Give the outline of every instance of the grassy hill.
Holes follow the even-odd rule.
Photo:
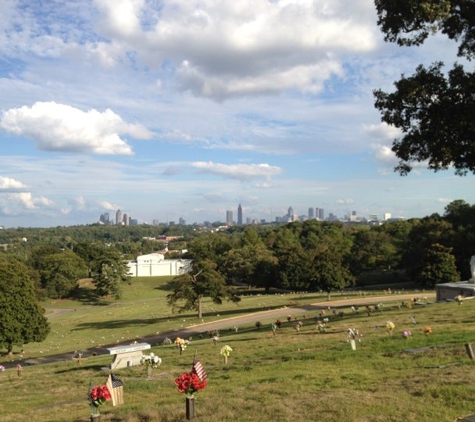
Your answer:
[[[147,379],[145,367],[137,366],[121,369],[115,372],[124,383],[125,403],[118,408],[107,402],[101,409],[102,421],[185,421],[185,397],[177,391],[173,380],[183,372],[190,371],[194,355],[198,356],[208,373],[209,386],[196,394],[196,421],[237,421],[454,421],[463,416],[475,413],[474,361],[466,353],[466,345],[475,342],[475,301],[466,300],[462,305],[455,303],[431,303],[419,292],[413,294],[420,299],[417,304],[399,300],[396,293],[391,300],[369,314],[361,304],[357,312],[350,307],[361,296],[356,292],[339,295],[333,299],[351,299],[344,305],[328,309],[324,314],[319,310],[281,319],[281,327],[273,334],[270,324],[275,321],[262,316],[260,330],[253,324],[231,326],[221,332],[216,345],[206,332],[194,337],[182,356],[174,345],[153,344],[152,351],[163,359],[162,366],[153,370],[151,379]],[[136,279],[125,288],[123,301],[96,304],[62,301],[45,304],[53,328],[45,343],[24,346],[21,377],[13,368],[0,373],[0,413],[2,422],[25,421],[85,422],[89,420],[89,407],[86,396],[90,381],[94,385],[105,384],[109,371],[103,369],[112,361],[109,355],[89,355],[80,362],[68,355],[64,361],[42,365],[26,366],[23,361],[50,354],[79,350],[136,339],[148,334],[167,331],[171,341],[175,340],[174,330],[200,323],[194,314],[172,314],[165,301],[168,279]],[[246,296],[238,306],[228,302],[219,307],[207,302],[204,321],[217,320],[248,312],[326,301],[326,295],[296,293]],[[355,351],[350,346],[347,336],[348,328],[359,329]],[[228,344],[233,350],[226,365],[219,349]],[[392,336],[386,329],[387,320],[395,324]],[[424,334],[424,327],[431,327],[432,334]],[[403,338],[403,331],[411,331],[411,336]],[[20,359],[20,351],[16,349],[14,359]],[[298,321],[303,322],[299,330],[295,328]]]

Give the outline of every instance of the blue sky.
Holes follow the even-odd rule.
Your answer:
[[[474,176],[457,177],[452,170],[436,173],[417,167],[404,178],[392,171],[397,162],[389,147],[399,132],[382,124],[372,96],[373,89],[391,90],[401,74],[411,75],[417,65],[443,60],[449,68],[456,59],[456,45],[437,35],[420,48],[402,48],[383,42],[372,0],[174,0],[3,0],[0,28],[0,227],[42,227],[95,223],[104,211],[113,214],[119,208],[140,222],[177,221],[181,216],[188,222],[225,221],[227,209],[236,212],[241,202],[245,218],[273,220],[292,206],[296,215],[307,214],[308,207],[319,207],[340,217],[355,211],[361,217],[391,213],[393,217],[418,217],[444,212],[445,206],[456,198],[475,203]]]

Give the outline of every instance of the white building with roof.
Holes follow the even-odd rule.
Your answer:
[[[163,276],[177,276],[189,272],[191,269],[192,259],[165,259],[165,255],[158,253],[152,253],[150,254],[138,256],[136,260],[131,260],[127,262],[128,270],[128,274],[132,277]]]

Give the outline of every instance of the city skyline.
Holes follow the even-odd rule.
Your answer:
[[[331,212],[326,216],[323,208],[315,207],[309,207],[306,214],[298,214],[294,212],[293,207],[288,207],[286,215],[277,216],[273,217],[269,220],[262,218],[246,216],[246,222],[244,222],[244,217],[241,203],[237,207],[237,220],[234,219],[234,209],[226,210],[226,214],[224,220],[219,220],[211,221],[207,220],[201,221],[195,221],[190,224],[203,225],[222,222],[225,225],[241,225],[271,223],[283,223],[315,219],[321,221],[332,221],[367,222],[387,221],[394,219],[391,214],[386,212],[381,216],[373,213],[366,216],[360,215],[355,211],[343,216],[339,216]],[[115,219],[111,219],[110,213],[106,212],[101,214],[98,221],[102,224],[107,225],[123,225],[125,226],[143,224],[148,224],[156,226],[165,225],[186,225],[189,223],[183,217],[179,217],[177,222],[173,220],[169,221],[161,221],[158,219],[153,219],[151,223],[147,221],[140,221],[131,217],[127,212],[122,213],[119,208],[115,213]]]
[[[392,213],[393,217],[410,218],[442,213],[449,203],[458,199],[475,204],[474,176],[456,177],[453,169],[432,173],[421,163],[405,178],[392,171],[398,161],[391,150],[392,141],[401,134],[383,123],[374,105],[373,89],[392,91],[401,74],[412,75],[418,65],[443,60],[448,68],[457,60],[457,45],[441,34],[431,36],[423,46],[408,48],[386,43],[378,25],[373,0],[296,0],[274,1],[177,0],[173,2],[78,0],[70,2],[7,0],[2,3],[2,24],[0,28],[0,145],[0,227],[47,227],[92,224],[104,211],[114,215],[118,209],[140,222],[167,221],[221,221],[232,208],[236,221],[236,204],[241,204],[243,224],[248,218],[271,221],[286,213],[291,203],[296,215],[306,215],[309,207],[319,207],[336,216]]]

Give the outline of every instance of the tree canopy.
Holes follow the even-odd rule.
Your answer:
[[[212,299],[213,303],[221,304],[223,299],[226,298],[235,302],[239,302],[240,298],[236,295],[236,291],[233,287],[226,285],[225,278],[216,270],[217,266],[213,261],[207,259],[200,261],[195,261],[191,272],[175,277],[172,282],[173,293],[167,295],[167,301],[173,308],[179,311],[194,310],[198,310],[198,318],[202,318],[202,298],[207,295]]]
[[[22,345],[33,342],[40,342],[45,340],[50,330],[49,323],[44,315],[44,311],[39,304],[36,297],[34,284],[29,275],[29,269],[15,258],[6,255],[0,257],[0,346],[6,347],[10,354],[14,345]]]
[[[401,130],[403,135],[393,141],[392,150],[400,161],[395,169],[402,175],[407,175],[412,169],[413,163],[422,162],[430,169],[436,171],[453,167],[457,175],[464,175],[468,172],[475,173],[475,122],[473,118],[475,111],[475,75],[472,69],[466,71],[463,65],[455,64],[446,75],[443,71],[443,62],[437,61],[427,68],[422,65],[418,66],[414,75],[407,77],[403,75],[400,80],[395,82],[396,90],[392,93],[374,90],[375,106],[381,113],[382,121]],[[405,1],[383,0],[375,0],[378,17],[378,24],[385,35],[385,40],[404,46],[420,45],[432,34],[439,31],[458,44],[458,55],[469,61],[475,57],[475,17],[473,1],[463,0],[409,0]]]

